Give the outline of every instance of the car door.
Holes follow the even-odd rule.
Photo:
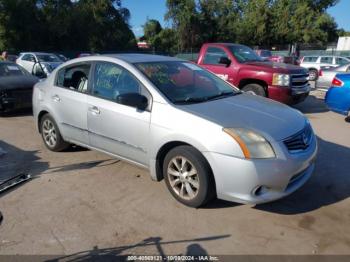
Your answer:
[[[93,71],[93,80],[91,94],[88,98],[88,126],[90,141],[90,145],[96,148],[148,166],[147,152],[148,148],[150,119],[151,115],[150,110],[140,110],[134,107],[124,105],[116,102],[118,95],[130,93],[136,93],[141,94],[147,97],[150,105],[151,101],[151,97],[147,90],[137,79],[133,74],[121,66],[114,63],[104,62],[96,62]]]
[[[34,55],[30,54],[24,54],[19,60],[19,64],[24,68],[31,74],[32,74],[34,63],[35,65],[35,59]]]
[[[89,140],[87,122],[87,94],[89,82],[91,66],[91,62],[84,62],[66,66],[59,70],[56,76],[55,83],[50,94],[51,103],[53,110],[55,119],[63,136],[66,140],[80,144],[89,145]]]
[[[320,60],[321,66],[334,66],[333,61],[333,57],[331,56],[322,56]]]
[[[236,74],[237,69],[235,67],[234,60],[231,55],[227,51],[220,47],[215,47],[211,46],[206,49],[205,54],[203,60],[202,66],[215,74],[226,81],[231,82],[229,83],[235,84],[236,76],[237,72]],[[231,64],[228,66],[224,64],[219,63],[220,58],[221,58],[223,57],[227,58],[231,60]]]

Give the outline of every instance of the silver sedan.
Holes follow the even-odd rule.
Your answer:
[[[350,64],[346,64],[341,66],[331,68],[323,69],[320,70],[318,79],[317,79],[316,83],[316,87],[329,89],[328,88],[330,87],[335,76],[340,73],[349,73],[350,71]]]
[[[44,143],[49,150],[62,151],[72,143],[100,151],[149,169],[151,178],[158,181],[164,179],[171,194],[179,201],[188,206],[199,207],[214,197],[235,202],[256,204],[276,200],[293,192],[302,186],[310,177],[313,171],[317,148],[316,138],[309,122],[300,112],[287,106],[268,99],[244,93],[213,74],[190,62],[174,58],[159,56],[132,54],[93,56],[71,60],[57,68],[48,78],[35,86],[33,97],[33,109],[36,123]]]

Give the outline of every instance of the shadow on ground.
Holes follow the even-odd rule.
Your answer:
[[[75,163],[59,166],[50,166],[48,162],[42,160],[38,155],[39,151],[38,150],[28,151],[19,148],[0,140],[0,184],[7,180],[16,176],[20,174],[30,174],[33,180],[42,174],[62,172],[66,172],[76,170],[85,170],[97,167],[101,167],[115,164],[121,161],[116,159],[111,159],[92,161],[85,162],[79,163]],[[19,186],[23,185],[25,183],[22,183],[17,186],[11,188],[1,193],[0,197],[11,192]],[[86,150],[86,149],[79,147],[73,147],[67,151],[72,152]],[[26,183],[30,182],[32,180],[28,180]]]
[[[47,261],[89,261],[93,260],[102,261],[114,261],[118,256],[122,256],[127,262],[127,256],[135,254],[135,251],[132,249],[143,247],[141,248],[155,248],[158,253],[154,253],[153,249],[152,250],[153,254],[161,256],[166,256],[164,249],[164,246],[175,244],[190,243],[187,247],[184,254],[178,254],[175,256],[183,256],[208,255],[208,253],[198,242],[213,241],[230,237],[230,235],[219,235],[217,236],[208,237],[202,238],[198,238],[186,240],[162,241],[162,237],[152,237],[145,239],[140,242],[133,245],[122,246],[118,247],[101,249],[97,247],[95,247],[91,250],[84,251],[65,256],[55,258]],[[117,260],[120,261],[125,261],[123,260]]]
[[[323,99],[315,95],[311,94],[310,94],[305,101],[299,104],[293,105],[293,108],[297,109],[303,113],[308,114],[317,113],[321,113],[328,112],[329,110],[326,105]]]
[[[15,117],[28,116],[32,116],[33,114],[32,109],[19,109],[21,110],[17,110],[8,112],[0,112],[0,117]]]
[[[325,206],[333,204],[348,198],[350,195],[350,177],[349,173],[350,167],[350,148],[330,142],[324,140],[318,137],[319,152],[314,173],[310,179],[302,188],[285,198],[274,202],[256,206],[255,208],[260,210],[287,215],[308,212],[319,208]]]

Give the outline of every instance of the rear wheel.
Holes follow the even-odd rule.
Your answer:
[[[248,93],[255,95],[266,97],[266,93],[262,85],[251,83],[253,84],[248,84],[242,88],[242,90]]]
[[[49,150],[57,152],[61,151],[65,149],[69,146],[69,143],[65,142],[62,137],[59,130],[57,125],[53,118],[48,114],[47,114],[42,117],[40,124],[40,129],[43,140],[45,145]]]
[[[318,78],[318,71],[315,69],[310,69],[309,72],[309,80],[312,81],[316,81]]]
[[[209,165],[199,151],[190,146],[180,146],[171,150],[165,157],[163,165],[163,173],[167,187],[171,194],[180,202],[188,206],[194,207],[198,207],[203,205],[213,198],[215,194],[214,182]]]

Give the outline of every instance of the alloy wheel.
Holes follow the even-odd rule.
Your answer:
[[[57,142],[57,135],[55,127],[53,123],[53,122],[48,119],[45,119],[42,126],[42,130],[45,143],[51,148],[55,147]]]
[[[186,200],[190,200],[196,197],[198,193],[200,184],[199,178],[197,170],[193,164],[186,158],[182,156],[177,156],[172,158],[168,165],[167,172],[170,185],[173,191],[181,198]]]

